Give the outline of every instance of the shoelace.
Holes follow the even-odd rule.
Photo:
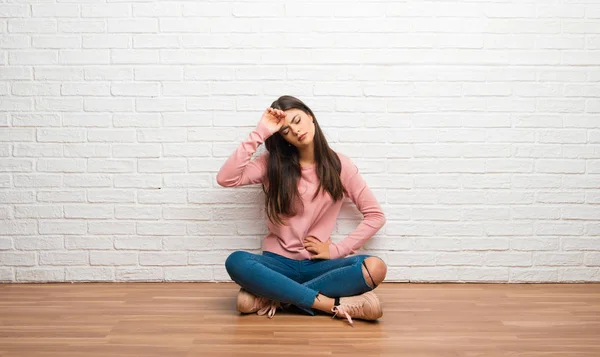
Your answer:
[[[260,308],[257,312],[257,314],[262,316],[263,315],[268,314],[266,315],[270,318],[274,318],[273,317],[277,310],[280,306],[280,303],[275,301],[270,300],[263,298],[258,298],[258,299],[257,303]]]
[[[335,307],[331,310],[335,314],[331,317],[334,318],[339,314],[347,319],[349,323],[353,328],[354,326],[351,316],[353,314],[356,316],[358,316],[360,310],[360,306],[359,305],[351,304],[341,304],[343,305],[333,306]]]

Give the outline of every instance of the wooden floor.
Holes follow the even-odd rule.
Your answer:
[[[195,356],[408,356],[481,357],[506,356],[543,356],[600,357],[600,284],[531,285],[457,284],[384,284],[376,290],[384,308],[384,317],[377,323],[356,321],[354,329],[343,321],[323,315],[314,317],[279,311],[272,320],[263,316],[238,314],[235,310],[235,297],[238,289],[235,284],[197,283],[82,283],[78,284],[0,284],[0,357],[59,357],[158,356],[162,357]]]

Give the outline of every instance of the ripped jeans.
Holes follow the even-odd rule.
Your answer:
[[[236,251],[229,255],[225,263],[226,269],[232,280],[249,292],[255,295],[283,303],[290,303],[311,315],[315,315],[312,306],[315,298],[319,293],[331,298],[358,295],[374,289],[372,281],[365,280],[362,269],[363,261],[371,255],[356,255],[338,259],[326,260],[295,260],[270,252],[264,252],[260,255],[242,251]]]

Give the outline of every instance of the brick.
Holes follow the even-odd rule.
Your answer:
[[[212,216],[211,208],[207,207],[163,207],[163,218],[169,220],[210,220]]]
[[[139,261],[140,265],[145,266],[166,266],[187,265],[187,252],[141,252],[139,255]]]
[[[61,206],[41,205],[19,205],[15,207],[15,218],[63,218],[63,211]]]
[[[30,237],[15,237],[15,248],[19,250],[30,250],[34,251],[51,250],[62,250],[64,246],[64,239],[59,236],[37,237],[34,236]]]
[[[195,281],[209,281],[213,280],[212,267],[208,266],[204,267],[166,267],[164,271],[164,281],[186,281],[190,282]]]
[[[138,252],[122,252],[100,251],[91,251],[90,254],[90,265],[110,266],[133,265],[137,265],[138,259]]]
[[[123,175],[115,175],[114,184],[116,188],[151,188],[156,189],[162,187],[161,179],[160,175],[144,174],[146,175]]]
[[[49,251],[47,252],[40,252],[40,265],[56,265],[60,266],[79,265],[85,265],[89,264],[89,253],[86,251],[79,251],[57,252],[53,252]]]
[[[156,206],[151,206],[140,205],[136,206],[116,206],[114,212],[115,210],[115,218],[120,219],[150,220],[156,220],[161,218],[161,208]]]
[[[113,209],[112,205],[86,204],[82,205],[64,205],[65,218],[70,219],[76,218],[93,219],[101,219],[105,218],[107,219],[113,217]]]
[[[163,222],[138,222],[137,225],[137,233],[143,235],[148,235],[152,236],[157,235],[184,235],[186,232],[186,226],[184,222],[179,223]]]
[[[112,183],[112,178],[108,175],[104,175],[100,174],[96,175],[92,174],[81,174],[79,175],[75,174],[71,174],[64,177],[64,183],[65,187],[97,187],[95,188],[104,187],[111,187]]]
[[[60,267],[56,268],[45,268],[16,268],[16,281],[23,282],[31,282],[35,283],[46,282],[65,282],[65,273],[64,268]]]
[[[54,220],[50,221],[39,221],[39,232],[42,234],[46,234],[77,235],[81,235],[86,233],[86,221],[79,221]]]
[[[136,236],[134,237],[116,237],[114,244],[115,248],[119,250],[138,250],[142,251],[147,250],[162,250],[162,237],[154,237]]]
[[[187,193],[183,190],[175,190],[170,189],[166,190],[160,190],[138,191],[138,202],[145,204],[170,203],[187,203]]]
[[[0,251],[0,260],[3,266],[32,266],[36,264],[36,259],[35,254],[36,253],[32,252]]]
[[[84,282],[101,281],[103,282],[114,281],[115,277],[114,267],[66,267],[66,281],[79,281]]]
[[[117,267],[116,272],[116,281],[126,281],[130,282],[135,281],[141,282],[156,281],[163,281],[163,268],[142,268],[134,267],[130,268],[122,267]]]
[[[135,222],[130,222],[98,221],[87,221],[88,233],[92,234],[103,235],[116,235],[135,234]]]
[[[12,114],[12,120],[13,126],[26,127],[51,126],[60,126],[60,119],[58,115],[54,114]],[[41,90],[38,88],[28,92],[22,91],[23,95],[40,95],[38,92]],[[13,91],[15,90],[15,86],[13,86]],[[55,95],[52,93],[48,95]]]
[[[129,203],[135,201],[135,192],[129,190],[109,189],[89,189],[87,193],[88,201],[94,203]]]

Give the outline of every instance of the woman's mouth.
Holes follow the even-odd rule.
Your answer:
[[[303,138],[305,138],[307,134],[305,133],[306,134],[301,134],[303,135],[299,136],[298,141],[301,141],[305,139]]]

